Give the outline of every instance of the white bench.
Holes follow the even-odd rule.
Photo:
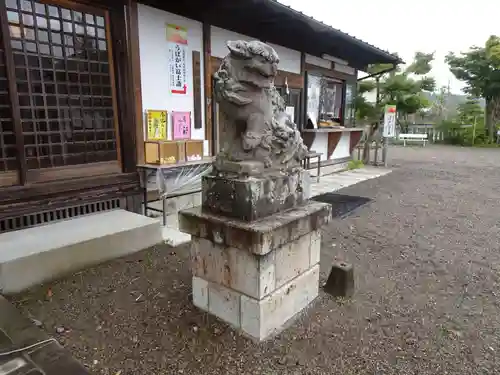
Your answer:
[[[428,140],[428,135],[426,134],[399,134],[399,139],[404,141],[404,146],[406,146],[406,141],[418,142],[422,142],[423,144],[423,146],[425,146]]]

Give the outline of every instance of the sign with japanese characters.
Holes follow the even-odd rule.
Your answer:
[[[169,71],[170,93],[175,94],[187,94],[187,80],[188,76],[187,71],[188,44],[187,33],[187,29],[176,25],[167,24],[167,36],[169,59]]]
[[[172,112],[172,122],[173,126],[172,137],[173,140],[185,140],[191,138],[191,112]]]
[[[383,137],[390,138],[394,138],[396,135],[396,106],[394,105],[386,105],[385,110],[384,118]]]
[[[161,110],[147,110],[147,116],[146,114],[147,124],[147,140],[167,140],[167,111]]]

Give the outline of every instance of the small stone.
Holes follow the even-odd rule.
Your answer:
[[[100,362],[97,360],[93,360],[93,364],[96,365]]]
[[[407,345],[411,345],[411,346],[416,344],[417,342],[417,340],[412,338],[408,338],[410,339],[406,339],[406,343]]]
[[[59,334],[61,334],[65,332],[67,330],[63,327],[56,327],[56,332]]]
[[[198,332],[199,329],[195,324],[192,328],[193,332],[196,332],[194,333]]]
[[[354,293],[354,273],[352,265],[345,262],[335,262],[332,266],[328,279],[324,287],[325,292],[335,297],[351,297]]]

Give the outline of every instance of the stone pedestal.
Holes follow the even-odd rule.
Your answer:
[[[233,177],[209,175],[202,178],[202,204],[204,208],[213,213],[246,221],[253,221],[281,211],[293,208],[304,204],[310,196],[310,177],[308,172],[300,168],[296,168],[286,173],[282,172],[276,172],[268,175],[244,177]]]
[[[331,205],[311,201],[287,210],[276,213],[256,221],[246,221],[239,219],[233,219],[209,212],[206,208],[198,207],[182,211],[179,218],[179,226],[181,230],[193,236],[191,250],[193,278],[193,301],[196,306],[214,315],[249,336],[260,341],[281,330],[286,323],[306,307],[317,297],[319,285],[320,233],[319,229],[331,219]]]

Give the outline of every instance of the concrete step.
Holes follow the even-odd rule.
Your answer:
[[[114,210],[97,214],[85,216],[32,228],[0,234],[0,293],[8,294],[20,292],[28,288],[89,266],[108,260],[130,254],[163,242],[159,220],[154,219],[123,210]]]

